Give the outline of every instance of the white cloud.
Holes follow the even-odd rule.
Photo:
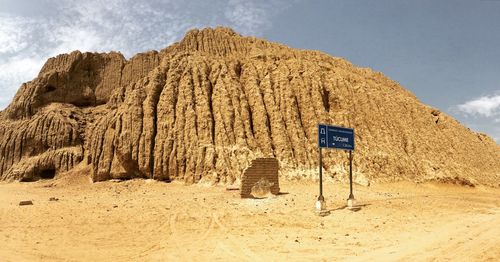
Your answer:
[[[36,21],[28,18],[24,19],[7,15],[0,14],[0,103],[0,109],[4,108],[10,101],[21,84],[33,78],[37,75],[44,62],[45,59],[36,54],[30,46],[31,37],[37,26]]]
[[[500,126],[498,125],[500,122],[500,93],[495,93],[495,94],[483,96],[466,102],[462,104],[450,108],[450,111],[457,113],[456,117],[468,127],[476,131],[488,134],[498,143],[500,143]]]
[[[96,34],[96,32],[82,28],[61,28],[54,33],[57,38],[58,45],[51,50],[51,56],[58,55],[56,54],[71,52],[72,50],[89,51],[96,51],[100,49],[103,45],[103,39]]]
[[[490,117],[495,116],[500,114],[500,95],[494,95],[492,96],[485,96],[469,101],[457,106],[458,110],[466,114],[474,116]]]
[[[258,36],[261,35],[264,30],[270,28],[272,25],[272,17],[281,12],[297,1],[291,0],[285,1],[281,0],[265,1],[230,0],[226,6],[224,12],[225,17],[234,29],[242,34]]]
[[[21,21],[18,21],[14,18],[4,16],[0,16],[0,53],[18,52],[26,47],[27,43],[23,41],[22,32],[20,32],[14,27]]]
[[[2,105],[7,105],[19,87],[21,83],[27,81],[27,76],[36,76],[41,68],[45,60],[39,57],[16,57],[9,58],[9,59],[0,63],[0,79],[2,82],[0,85],[0,110],[2,107]]]
[[[255,34],[256,29],[260,28],[269,24],[267,13],[269,12],[266,6],[259,5],[254,2],[242,0],[231,0],[228,5],[225,11],[225,15],[228,20],[236,26],[238,31],[245,31],[241,33],[248,34]]]

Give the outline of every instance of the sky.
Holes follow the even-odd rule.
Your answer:
[[[500,143],[500,0],[315,0],[274,0],[262,1],[240,0],[215,1],[195,0],[84,0],[0,0],[0,109],[6,108],[21,84],[34,78],[49,57],[75,50],[101,52],[120,51],[128,58],[137,53],[153,49],[158,50],[180,40],[188,29],[220,26],[229,26],[241,34],[256,36],[297,48],[319,50],[337,57],[342,57],[359,66],[368,67],[381,72],[415,94],[419,100],[452,116],[472,130],[485,133]]]

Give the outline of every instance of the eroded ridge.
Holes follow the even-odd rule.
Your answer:
[[[447,177],[458,178],[471,184],[485,184],[497,186],[500,176],[500,148],[491,138],[471,131],[449,116],[419,102],[415,96],[379,72],[356,67],[344,60],[315,51],[299,50],[252,37],[244,37],[227,28],[190,30],[183,40],[162,50],[138,54],[127,61],[121,54],[113,52],[104,54],[75,52],[49,59],[37,78],[22,85],[12,103],[0,115],[0,174],[3,179],[34,179],[53,169],[57,173],[70,169],[79,163],[91,166],[91,175],[94,182],[115,178],[125,179],[138,177],[165,180],[179,179],[189,182],[207,181],[230,183],[237,182],[252,159],[260,157],[276,157],[284,174],[301,176],[317,171],[317,123],[327,123],[355,128],[357,147],[354,160],[355,175],[382,181],[410,180],[414,181],[437,180],[445,181]],[[330,151],[324,155],[325,174],[345,180],[345,152]],[[54,163],[46,167],[41,162]]]

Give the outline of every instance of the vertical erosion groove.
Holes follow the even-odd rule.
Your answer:
[[[150,177],[154,179],[154,172],[155,152],[155,140],[157,132],[157,104],[158,100],[155,101],[157,102],[153,102],[153,120],[152,125],[153,123],[153,128],[151,137],[150,148],[149,167],[150,173]]]
[[[158,117],[158,106],[160,97],[162,90],[165,85],[167,69],[165,72],[161,72],[157,74],[159,74],[153,83],[152,89],[150,97],[151,97],[151,102],[150,100],[152,111],[152,128],[151,135],[149,163],[150,177],[154,179],[155,159],[155,146],[157,133]]]
[[[213,103],[213,86],[209,78],[206,79],[207,83],[207,89],[208,103],[211,119],[211,136],[212,144],[215,144],[215,126],[216,126],[214,114]]]
[[[330,111],[329,94],[330,92],[327,90],[326,89],[324,85],[322,88],[322,98],[323,106],[325,110],[325,111],[329,113]]]

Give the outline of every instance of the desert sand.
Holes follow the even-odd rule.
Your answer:
[[[0,261],[251,261],[330,261],[334,260],[367,261],[498,261],[500,257],[500,189],[485,187],[469,187],[431,183],[419,184],[408,182],[374,184],[369,187],[354,186],[359,210],[350,210],[345,207],[348,190],[348,184],[329,181],[325,182],[325,196],[330,214],[324,217],[318,216],[314,209],[319,184],[313,181],[280,181],[281,194],[264,199],[240,199],[238,190],[229,190],[224,186],[210,186],[201,183],[189,185],[179,182],[168,183],[141,179],[92,183],[87,175],[71,176],[28,183],[0,183]],[[32,200],[33,205],[19,206],[19,201]]]

